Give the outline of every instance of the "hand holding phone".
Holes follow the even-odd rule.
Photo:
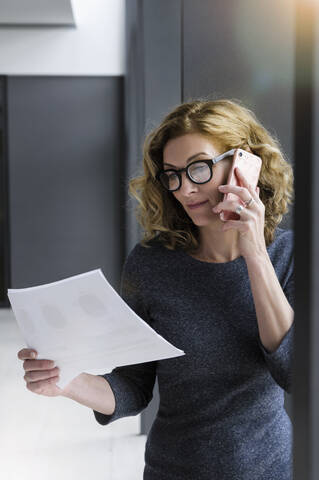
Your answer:
[[[241,171],[249,184],[255,189],[257,185],[261,168],[262,162],[261,158],[245,150],[239,148],[235,150],[233,158],[232,166],[227,180],[227,185],[235,185],[242,186],[239,181],[237,176],[234,169],[238,166]],[[224,221],[231,220],[237,220],[241,217],[236,213],[231,211],[227,211],[223,210],[220,214],[220,218]],[[229,192],[224,194],[223,200],[234,200],[240,204],[244,205],[243,201],[235,194],[233,192]]]

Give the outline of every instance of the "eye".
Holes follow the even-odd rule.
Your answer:
[[[176,172],[175,172],[171,170],[165,170],[164,172],[169,178],[173,177],[177,175]]]
[[[207,168],[207,165],[205,163],[201,163],[199,164],[195,164],[191,167],[191,171],[194,173],[196,172],[200,172]]]

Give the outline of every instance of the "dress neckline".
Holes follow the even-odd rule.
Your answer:
[[[186,258],[191,262],[195,264],[200,264],[218,266],[223,266],[234,265],[243,261],[244,259],[242,255],[230,261],[224,262],[212,262],[201,260],[198,259],[192,256],[185,251],[181,249],[179,249],[180,254],[185,258]]]

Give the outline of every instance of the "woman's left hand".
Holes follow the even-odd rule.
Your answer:
[[[232,211],[241,217],[239,220],[226,220],[222,228],[222,232],[231,229],[235,229],[239,231],[238,242],[240,253],[245,259],[252,257],[256,258],[266,254],[268,255],[264,235],[264,219],[265,207],[259,196],[259,187],[256,187],[256,192],[251,186],[241,172],[237,166],[235,172],[239,180],[239,184],[244,186],[226,185],[217,187],[221,193],[233,193],[239,197],[238,201],[234,200],[225,200],[216,205],[213,210],[216,214],[223,210]],[[239,204],[244,207],[239,214],[235,211]],[[244,202],[248,202],[252,196],[253,201],[246,207]]]

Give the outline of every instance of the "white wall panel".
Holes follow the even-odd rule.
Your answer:
[[[62,26],[34,26],[0,27],[0,75],[89,75],[114,76],[125,75],[125,0],[73,0],[73,11],[75,18],[76,27]]]

